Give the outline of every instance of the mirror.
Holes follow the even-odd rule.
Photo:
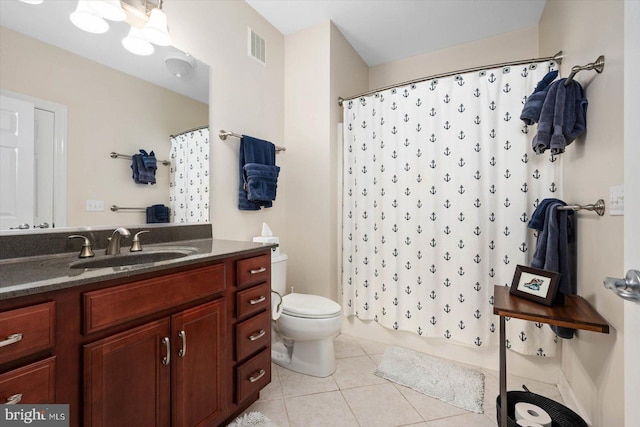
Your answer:
[[[110,28],[105,34],[88,33],[74,26],[68,17],[76,8],[78,1],[55,0],[34,5],[16,1],[0,1],[0,87],[3,103],[0,131],[5,131],[13,126],[11,117],[4,112],[8,97],[34,106],[36,141],[43,137],[48,140],[40,153],[36,144],[33,179],[38,190],[34,197],[35,213],[31,226],[45,224],[69,227],[142,224],[146,222],[145,207],[157,204],[169,205],[169,168],[159,161],[169,159],[170,144],[169,137],[189,130],[208,126],[209,69],[207,65],[172,46],[156,47],[153,56],[139,56],[126,51],[121,42],[130,29],[129,23],[108,21]],[[141,149],[154,152],[158,161],[155,185],[135,184],[132,178],[131,160],[121,157],[111,158],[112,151],[130,157]],[[192,65],[192,74],[178,78],[168,70],[167,63],[177,59],[177,63]],[[19,200],[27,183],[19,178],[13,196],[2,195],[3,208],[11,197]],[[137,210],[110,211],[111,205],[141,208]],[[0,154],[3,170],[9,156]]]

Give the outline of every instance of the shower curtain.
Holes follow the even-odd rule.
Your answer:
[[[171,163],[170,172],[170,206],[174,223],[186,223],[209,222],[209,128],[205,127],[200,129],[188,131],[170,138],[171,145],[170,154]]]
[[[344,310],[347,316],[376,321],[385,327],[480,347],[498,344],[498,317],[492,314],[493,285],[511,285],[516,264],[528,265],[535,248],[535,236],[526,226],[539,201],[547,197],[559,197],[560,157],[534,154],[530,146],[536,127],[527,127],[519,118],[524,102],[544,75],[555,67],[555,62],[546,61],[524,65],[499,68],[430,80],[344,102],[343,244],[342,289]],[[507,347],[520,353],[550,357],[555,354],[555,336],[541,324],[509,319]]]

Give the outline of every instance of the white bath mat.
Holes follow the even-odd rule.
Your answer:
[[[239,416],[234,421],[230,423],[227,427],[276,427],[276,425],[268,418],[260,412],[255,411],[253,412],[249,412]]]
[[[375,372],[376,375],[402,385],[460,408],[477,413],[483,413],[484,383],[484,373],[458,365],[452,362],[402,348],[391,346],[385,352],[381,362]]]

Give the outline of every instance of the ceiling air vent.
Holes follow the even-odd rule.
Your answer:
[[[263,64],[266,64],[266,42],[263,37],[262,37],[250,28],[248,28],[248,55]]]

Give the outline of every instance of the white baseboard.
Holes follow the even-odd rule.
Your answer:
[[[560,370],[559,374],[558,383],[557,387],[562,397],[565,406],[566,406],[583,418],[586,423],[590,426],[592,426],[591,420],[587,417],[586,412],[582,406],[578,401],[570,385],[563,372]]]

